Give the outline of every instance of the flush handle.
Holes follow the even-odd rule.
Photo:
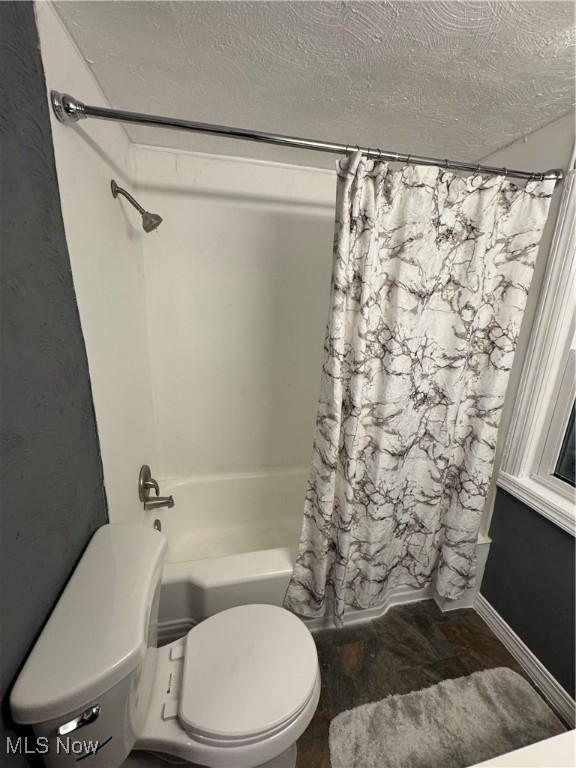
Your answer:
[[[101,709],[100,705],[95,705],[90,707],[77,717],[60,726],[57,731],[59,736],[64,736],[94,722],[99,716]]]

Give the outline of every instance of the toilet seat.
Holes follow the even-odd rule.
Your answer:
[[[250,743],[269,737],[299,716],[313,694],[317,676],[318,664],[316,648],[310,632],[298,618],[284,609],[269,605],[244,605],[224,611],[211,617],[189,632],[185,641],[184,664],[178,716],[183,727],[193,738],[213,744]]]
[[[320,692],[320,673],[315,645],[312,636],[300,619],[282,608],[265,605],[248,605],[226,610],[207,619],[192,629],[186,637],[157,649],[156,673],[146,721],[134,748],[169,755],[194,764],[216,768],[252,768],[268,762],[294,745],[310,723],[318,704]],[[268,649],[268,668],[262,657],[262,649]],[[225,707],[220,695],[229,695],[229,706]],[[259,681],[243,689],[243,681]],[[289,679],[296,669],[297,683]],[[246,715],[243,719],[231,718],[240,714]],[[283,693],[279,687],[288,684]]]

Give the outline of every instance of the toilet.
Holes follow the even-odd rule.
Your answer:
[[[320,676],[317,654],[311,633],[298,618],[281,607],[266,605],[244,605],[223,611],[196,625],[185,637],[157,648],[157,618],[166,540],[160,532],[138,525],[108,524],[96,531],[26,662],[11,692],[10,705],[14,721],[32,727],[36,745],[47,767],[117,768],[137,764],[137,754],[159,765],[209,766],[215,768],[293,768],[296,761],[296,742],[311,721],[319,700]]]

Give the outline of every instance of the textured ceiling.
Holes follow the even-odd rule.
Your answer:
[[[435,0],[426,2],[95,2],[56,2],[57,9],[114,107],[399,151],[476,160],[567,112],[574,103],[574,4],[549,0],[520,2],[467,2]],[[131,139],[140,143],[333,167],[333,156],[158,129],[126,127]],[[50,87],[66,91],[66,83],[50,83]]]

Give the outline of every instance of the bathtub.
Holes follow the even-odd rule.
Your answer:
[[[162,482],[162,491],[173,494],[176,504],[174,508],[155,512],[168,541],[168,554],[162,580],[158,634],[161,645],[184,635],[198,622],[224,609],[250,603],[281,605],[291,576],[299,539],[308,469],[295,469],[260,474],[220,475],[191,479],[171,485]],[[459,600],[448,601],[438,596],[430,585],[422,588],[399,587],[388,594],[382,604],[370,609],[349,609],[343,619],[346,625],[382,616],[391,606],[434,598],[442,611],[473,607],[478,589],[470,588]],[[490,544],[489,536],[480,535],[478,544],[477,584],[481,582]],[[312,631],[333,626],[330,616],[304,620]]]
[[[164,643],[180,637],[199,621],[227,608],[249,603],[262,603],[281,605],[291,575],[299,538],[308,469],[301,468],[266,473],[219,475],[190,479],[170,485],[162,483],[162,491],[174,495],[175,508],[157,511],[154,516],[159,519],[168,542],[168,553],[163,575],[160,608],[159,640]]]

